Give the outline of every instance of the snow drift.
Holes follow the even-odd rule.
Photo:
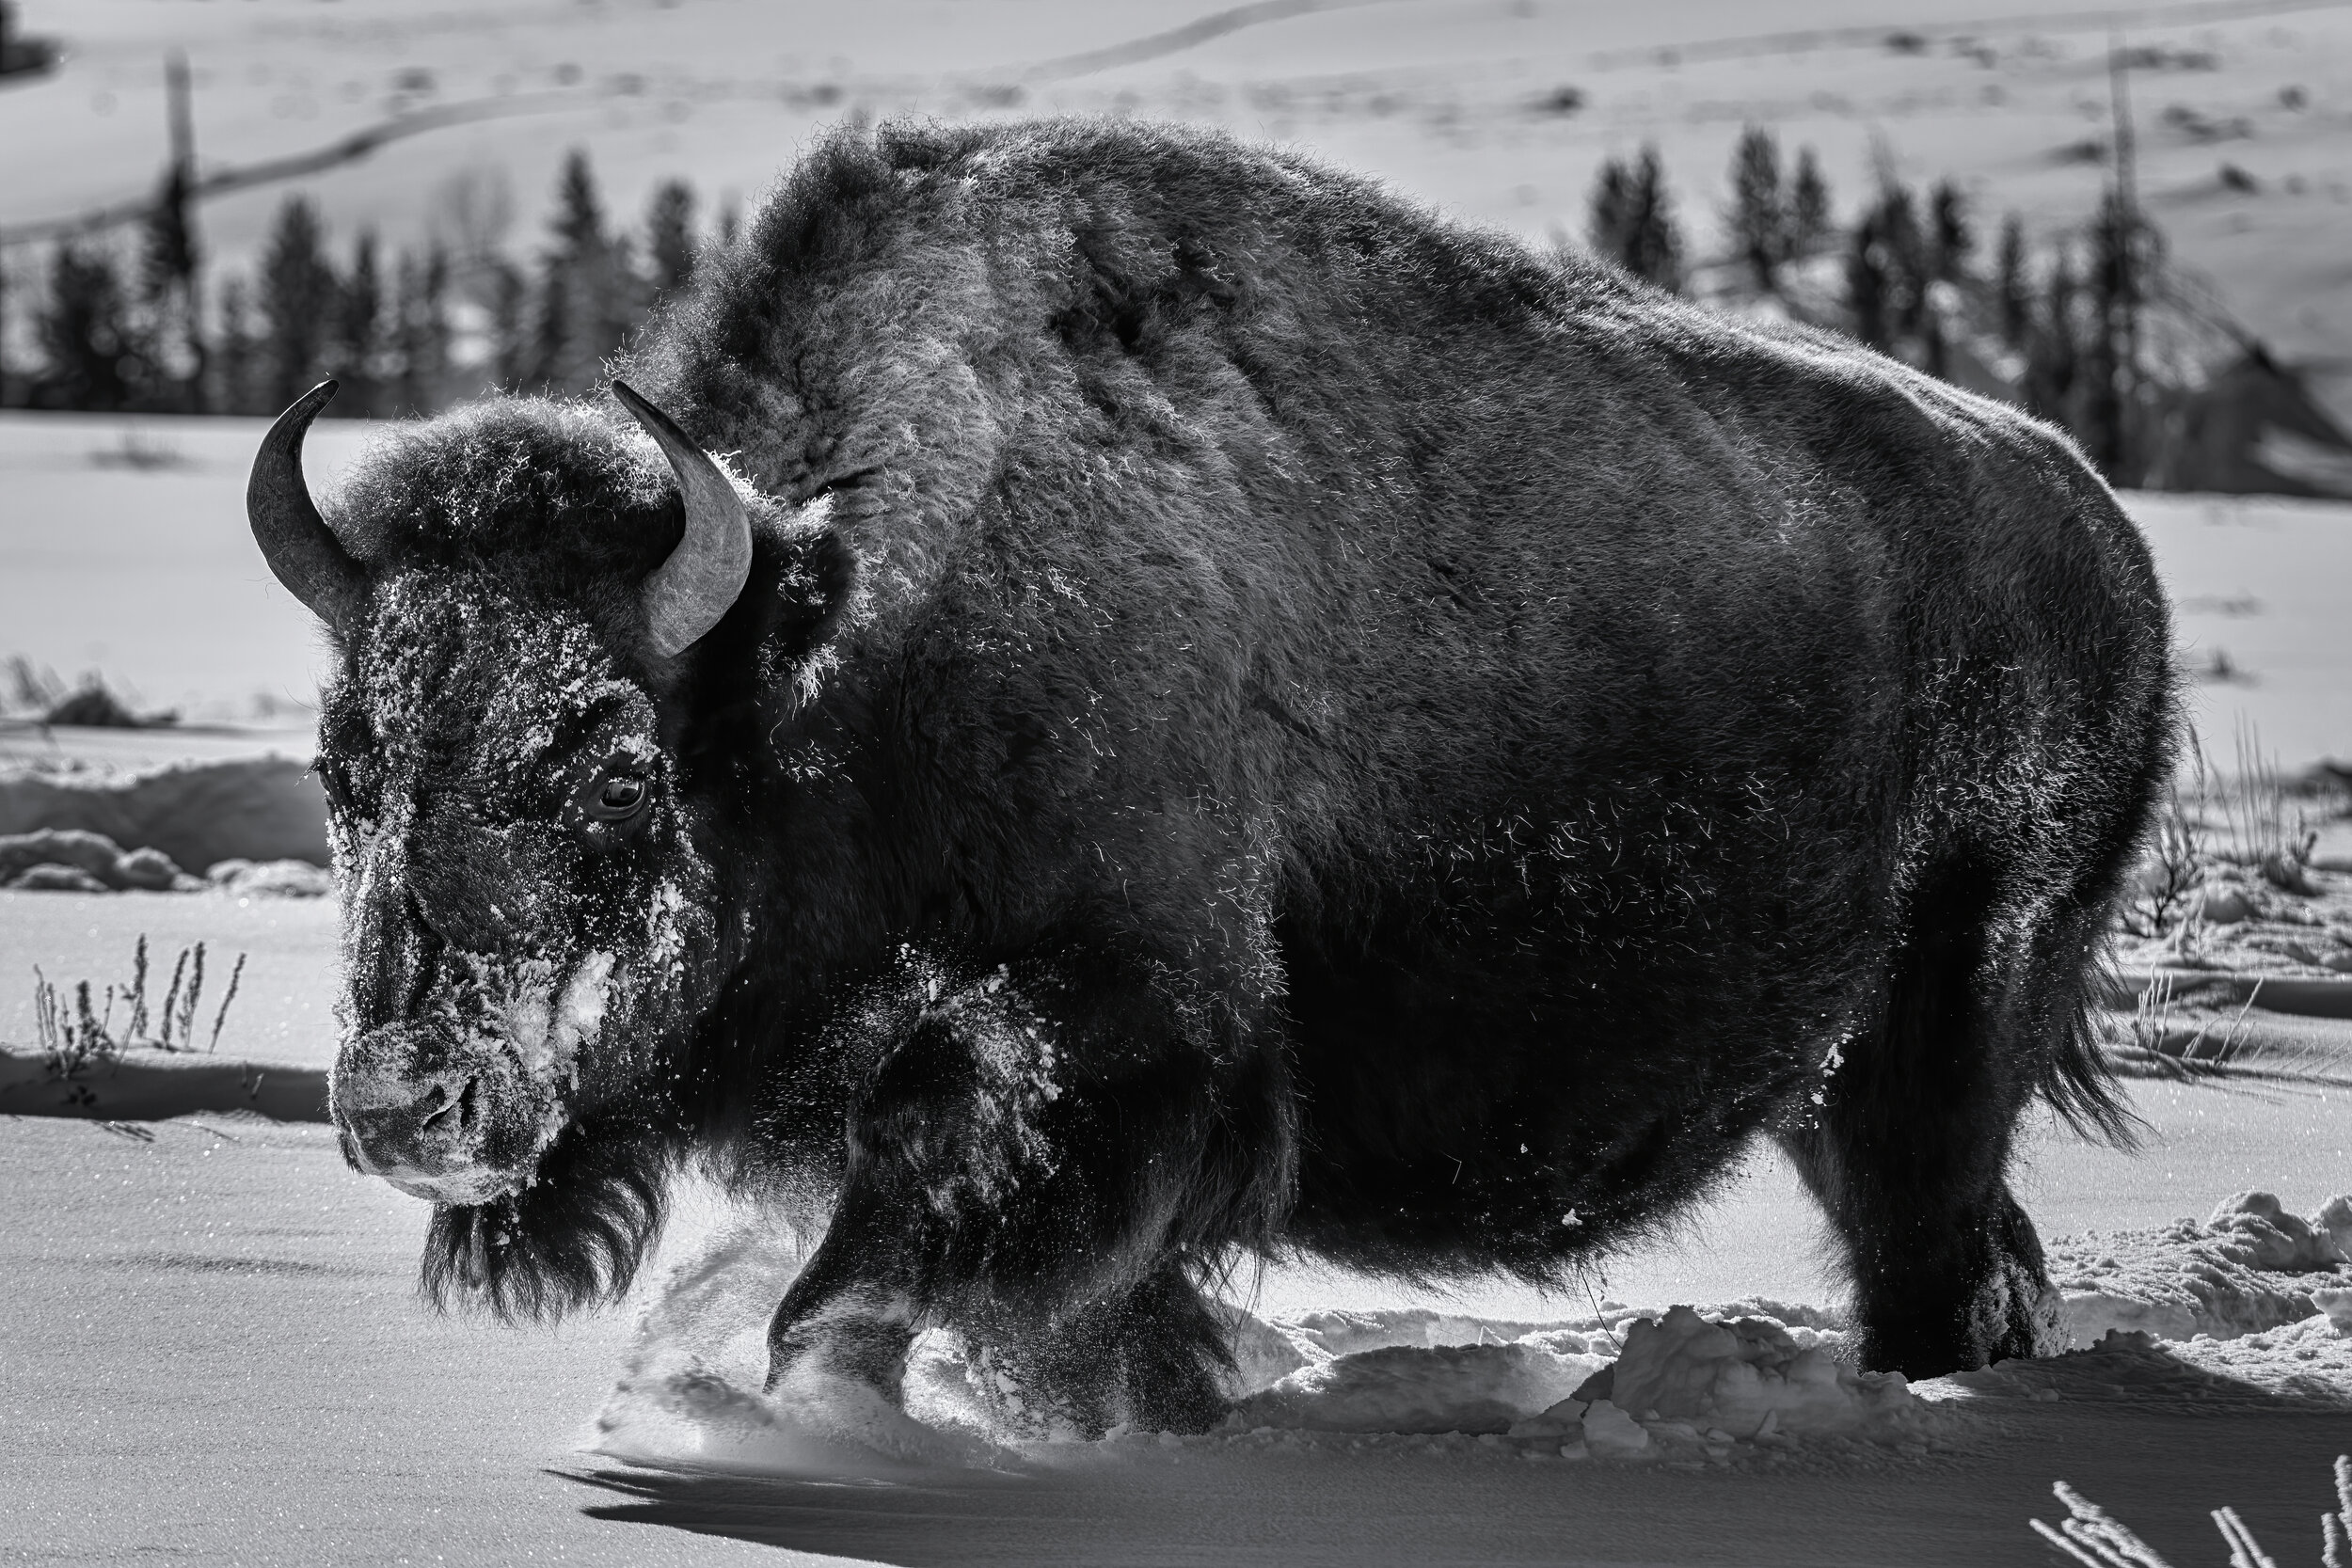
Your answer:
[[[119,777],[77,772],[23,771],[0,774],[0,835],[29,833],[45,828],[99,834],[130,850],[153,848],[180,867],[198,872],[232,858],[259,862],[297,860],[323,866],[329,863],[325,796],[306,764],[280,755],[180,764]]]
[[[2096,1344],[2109,1330],[2142,1331],[2163,1339],[2188,1339],[2200,1334],[2225,1339],[2296,1323],[2327,1310],[2321,1292],[2338,1302],[2352,1275],[2352,1196],[2334,1196],[2308,1217],[2288,1213],[2274,1194],[2244,1192],[2222,1201],[2202,1224],[2187,1218],[2162,1228],[2095,1232],[2056,1243],[2049,1249],[2052,1276],[2065,1295],[2070,1349]]]

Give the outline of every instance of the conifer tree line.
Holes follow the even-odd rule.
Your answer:
[[[306,197],[286,198],[252,270],[207,287],[179,170],[169,174],[135,247],[65,241],[35,277],[0,273],[0,404],[60,409],[273,414],[326,374],[342,382],[335,415],[387,417],[430,413],[491,388],[579,394],[596,386],[602,364],[696,264],[695,193],[680,180],[658,187],[634,230],[610,220],[584,151],[573,150],[562,168],[542,246],[524,263],[483,238],[389,251],[366,229],[339,244]],[[2138,337],[2163,258],[2158,235],[2112,187],[2094,217],[2038,263],[2014,215],[2005,221],[1987,270],[1965,198],[1948,180],[1919,193],[1884,170],[1859,212],[1841,227],[1815,151],[1805,147],[1788,168],[1771,132],[1751,126],[1734,148],[1721,223],[1731,286],[1707,292],[1784,299],[1792,316],[1835,327],[1936,375],[1950,375],[1962,346],[1980,363],[1993,349],[2010,396],[2071,431],[2113,482],[2133,483],[2148,470],[2153,386],[2142,369]],[[1671,292],[1692,288],[1695,267],[1655,146],[1603,163],[1589,198],[1586,235],[1591,251]],[[9,363],[8,346],[30,337],[32,362]],[[6,331],[9,318],[27,320],[30,333]]]
[[[1721,215],[1730,282],[1713,296],[1779,297],[1794,318],[1841,329],[1867,344],[1940,376],[1952,376],[1963,346],[2029,410],[2069,430],[2112,483],[2137,483],[2151,469],[2157,406],[2165,393],[2143,363],[2139,339],[2165,264],[2160,234],[2110,185],[2092,217],[2036,261],[2018,216],[2006,217],[1987,268],[1968,202],[1949,180],[1919,192],[1884,170],[1858,213],[1841,228],[1814,150],[1804,147],[1786,178],[1777,140],[1765,129],[1751,127],[1740,137],[1728,166],[1729,200]],[[1655,146],[1603,163],[1588,200],[1586,237],[1589,250],[1644,280],[1676,293],[1691,289],[1693,270]],[[1812,264],[1804,284],[1795,275],[1801,263]]]
[[[166,189],[134,245],[61,241],[40,266],[7,274],[0,318],[30,328],[11,335],[0,325],[0,354],[29,340],[33,353],[27,363],[0,358],[0,405],[74,410],[273,414],[327,375],[342,382],[331,414],[346,417],[426,415],[491,388],[580,394],[597,385],[603,364],[666,295],[691,278],[699,250],[693,188],[675,179],[658,186],[637,229],[617,228],[608,216],[586,153],[575,150],[564,162],[543,245],[524,262],[480,240],[388,249],[372,229],[338,241],[308,197],[290,195],[278,206],[262,253],[247,272],[208,278],[201,270],[185,201]]]

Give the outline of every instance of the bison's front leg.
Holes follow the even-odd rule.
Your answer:
[[[1065,962],[949,983],[936,973],[918,974],[911,996],[862,1019],[872,1064],[850,1117],[848,1169],[829,1232],[778,1310],[771,1333],[771,1388],[783,1398],[849,1381],[895,1399],[913,1336],[925,1325],[951,1325],[966,1334],[984,1380],[1017,1424],[1096,1433],[1118,1421],[1198,1431],[1225,1409],[1218,1374],[1231,1364],[1222,1330],[1193,1282],[1201,1264],[1233,1243],[1260,1240],[1289,1167],[1288,1118],[1279,1070],[1222,1000],[1172,1007],[1166,977],[1151,985]]]

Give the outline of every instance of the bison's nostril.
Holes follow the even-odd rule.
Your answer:
[[[446,1085],[435,1084],[423,1102],[425,1113],[418,1124],[420,1131],[433,1128],[435,1124],[454,1114],[453,1129],[461,1134],[470,1130],[474,1121],[478,1100],[476,1079],[469,1076],[455,1096],[451,1095]]]

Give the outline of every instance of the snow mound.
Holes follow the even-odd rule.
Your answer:
[[[1515,1422],[1560,1402],[1608,1364],[1605,1356],[1556,1352],[1533,1343],[1513,1343],[1424,1347],[1391,1346],[1352,1353],[1302,1368],[1240,1402],[1232,1420],[1240,1426],[1364,1433],[1504,1433]]]
[[[1603,1321],[1596,1319],[1542,1323],[1480,1318],[1422,1308],[1364,1310],[1327,1309],[1279,1319],[1277,1326],[1295,1340],[1335,1357],[1393,1347],[1427,1348],[1509,1343],[1534,1333],[1566,1331]],[[1632,1315],[1632,1310],[1613,1303],[1604,1303],[1604,1314],[1613,1306],[1620,1315]],[[1571,1347],[1580,1353],[1586,1347],[1580,1341]]]
[[[2237,1407],[2274,1411],[2280,1401],[2339,1409],[2352,1408],[2352,1338],[2339,1335],[2327,1316],[2316,1314],[2306,1320],[2272,1330],[2224,1339],[2203,1335],[2185,1340],[2162,1341],[2147,1332],[2112,1330],[2089,1348],[2038,1360],[2005,1360],[1979,1370],[1953,1373],[1917,1386],[1932,1401],[1955,1396],[2023,1399],[2049,1402],[2122,1403],[2207,1412]]]
[[[1689,1306],[1677,1306],[1661,1320],[1638,1319],[1626,1331],[1623,1354],[1609,1370],[1579,1393],[1587,1400],[1600,1398],[1645,1425],[1680,1422],[1698,1432],[1716,1430],[1742,1438],[1758,1434],[1823,1435],[1896,1442],[1924,1437],[1927,1414],[1899,1373],[1859,1372],[1834,1359],[1824,1343],[1802,1344],[1785,1324],[1767,1317],[1749,1316],[1711,1323]]]
[[[325,866],[329,860],[325,793],[306,763],[275,755],[173,765],[139,773],[115,776],[22,771],[0,772],[0,834],[21,834],[46,829],[98,833],[119,845],[154,849],[180,867],[207,867],[234,857],[262,861],[295,859]]]
[[[1270,1326],[1296,1346],[1334,1356],[1395,1346],[1432,1347],[1531,1342],[1557,1352],[1581,1354],[1597,1346],[1615,1354],[1615,1329],[1641,1318],[1659,1318],[1661,1309],[1603,1299],[1595,1314],[1542,1322],[1475,1317],[1423,1308],[1326,1309],[1274,1319]],[[1849,1323],[1843,1312],[1759,1297],[1747,1297],[1704,1309],[1706,1315],[1721,1318],[1766,1316],[1787,1326],[1804,1345],[1837,1340]]]
[[[288,859],[262,862],[233,858],[211,865],[204,879],[213,889],[234,896],[320,897],[334,893],[333,878],[327,870],[305,861]]]
[[[2222,1201],[2203,1224],[2186,1218],[2163,1228],[2090,1234],[2059,1241],[2050,1248],[2051,1275],[2063,1293],[2070,1349],[2095,1345],[2111,1330],[2145,1332],[2161,1338],[2185,1340],[2201,1334],[2226,1339],[2297,1323],[2325,1311],[2315,1292],[2352,1285],[2352,1196],[2333,1196],[2308,1217],[2288,1212],[2273,1194],[2248,1191]]]
[[[2330,1311],[2271,1330],[2227,1339],[2204,1336],[2167,1347],[2182,1360],[2199,1369],[2281,1397],[2308,1399],[2352,1409],[2352,1311]]]
[[[100,833],[72,829],[41,829],[27,832],[0,835],[0,886],[27,891],[165,891],[196,886],[167,855],[151,847],[125,852],[111,839]]]
[[[1818,1436],[1907,1446],[1927,1440],[1932,1418],[1898,1373],[1860,1373],[1834,1359],[1843,1329],[1781,1322],[1748,1301],[1704,1315],[1685,1305],[1656,1317],[1611,1304],[1600,1317],[1542,1325],[1422,1312],[1307,1314],[1269,1325],[1308,1356],[1308,1363],[1240,1402],[1228,1424],[1232,1430],[1293,1430],[1364,1434],[1502,1434],[1522,1448],[1581,1457],[1645,1457],[1681,1443],[1719,1447],[1738,1441]],[[1836,1314],[1772,1303],[1791,1316],[1837,1324]],[[1607,1330],[1611,1319],[1625,1323],[1621,1354]],[[1412,1343],[1442,1335],[1471,1342]],[[1366,1347],[1329,1354],[1327,1344]]]

